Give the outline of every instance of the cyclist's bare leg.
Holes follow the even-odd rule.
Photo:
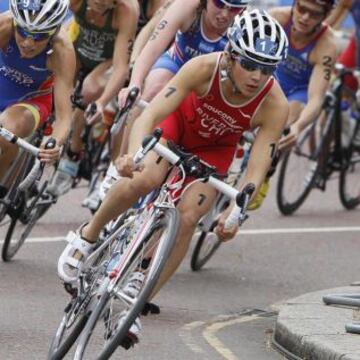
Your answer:
[[[111,139],[111,161],[115,162],[118,156],[123,145],[121,144],[125,143],[128,144],[127,140],[129,136],[129,133],[126,133],[126,125],[121,128],[119,132],[115,134],[112,134]]]
[[[88,74],[83,83],[82,91],[83,101],[88,104],[95,100],[99,98],[104,90],[109,78],[109,74],[108,71],[112,63],[111,59],[102,63],[95,68],[92,72]],[[81,134],[84,128],[85,124],[84,112],[79,109],[75,109],[73,117],[73,126],[71,140],[71,150],[76,153],[80,152],[83,148],[83,144],[81,138]]]
[[[82,236],[90,242],[95,242],[104,226],[109,222],[131,207],[141,196],[145,196],[154,189],[161,185],[166,175],[168,167],[168,163],[163,160],[157,165],[156,161],[159,157],[154,153],[149,153],[144,163],[145,167],[141,173],[134,173],[134,177],[132,179],[126,178],[122,178],[111,187],[100,207],[87,225],[82,229]]]
[[[141,98],[146,101],[149,102],[161,91],[168,81],[169,81],[174,77],[173,73],[165,69],[155,69],[150,72],[145,81],[144,88]],[[120,157],[127,153],[129,135],[131,131],[134,120],[139,116],[142,110],[137,107],[134,107],[128,117],[126,126],[124,132],[123,140],[121,143],[120,149],[117,151],[120,151]],[[118,154],[114,154],[114,158],[117,158]]]
[[[210,209],[216,196],[216,190],[207,184],[201,183],[194,183],[184,194],[182,199],[177,208],[179,209],[181,217],[181,221],[175,246],[167,262],[154,291],[152,297],[156,294],[169,279],[180,265],[186,254],[191,240],[197,225],[202,216],[204,216]]]
[[[81,139],[81,134],[85,126],[84,113],[82,110],[76,108],[73,113],[72,128],[71,139],[70,148],[74,153],[78,153],[82,151],[84,145]]]
[[[25,106],[12,106],[6,109],[0,116],[0,124],[7,129],[20,137],[27,137],[31,135],[34,130],[35,126],[35,121],[33,113],[28,109]],[[18,147],[8,142],[0,136],[0,147],[1,151],[0,160],[0,179],[2,179],[5,174],[11,163],[15,158],[18,151]]]

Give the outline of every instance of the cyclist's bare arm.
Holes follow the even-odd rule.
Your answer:
[[[339,0],[334,10],[333,10],[325,21],[328,24],[335,29],[339,29],[341,25],[342,22],[348,14],[350,9],[352,5],[353,0]]]
[[[259,129],[252,147],[248,164],[245,176],[239,186],[239,190],[242,190],[246,184],[253,183],[255,188],[252,198],[256,197],[259,190],[271,165],[272,160],[276,153],[279,140],[287,121],[289,110],[289,105],[278,83],[275,83],[267,97],[261,106],[252,122],[252,126]],[[235,226],[229,229],[225,229],[225,222],[234,206],[233,202],[222,214],[219,219],[216,229],[216,233],[222,241],[231,240],[235,235],[239,226]]]
[[[217,61],[218,53],[197,57],[191,60],[182,67],[178,73],[152,101],[149,105],[136,120],[130,135],[128,154],[135,154],[141,143],[144,136],[150,134],[155,126],[163,120],[178,107],[182,100],[192,91],[200,95],[204,94],[207,89]]]
[[[70,100],[71,92],[72,94],[75,74],[76,61],[74,48],[68,38],[65,29],[61,29],[60,33],[55,37],[53,48],[53,52],[49,58],[48,63],[48,68],[53,71],[55,76],[54,93],[54,103],[56,111],[56,119],[52,136],[57,140],[57,144],[61,146],[65,142],[70,126],[72,114],[72,108]]]
[[[296,122],[299,132],[312,122],[319,115],[325,94],[328,88],[332,70],[336,57],[336,47],[332,32],[328,31],[318,43],[310,56],[310,62],[314,64],[313,69],[308,88],[308,102]]]
[[[244,179],[239,188],[240,190],[246,183],[254,183],[255,187],[255,192],[252,194],[254,198],[265,178],[267,172],[276,153],[277,145],[287,121],[289,110],[289,106],[286,98],[277,82],[275,82],[270,92],[261,106],[252,122],[252,126],[259,129],[252,147],[247,169]]]
[[[13,22],[12,17],[10,11],[6,11],[8,12],[1,13],[0,16],[0,48],[3,49],[8,43],[11,37],[13,28]]]
[[[145,47],[144,47],[135,63],[130,82],[130,86],[136,86],[141,88],[145,79],[154,63],[166,49],[173,40],[177,31],[181,28],[182,32],[188,28],[194,19],[195,11],[199,4],[199,0],[175,0],[168,9],[156,27]]]
[[[137,58],[139,57],[140,53],[145,46],[151,35],[154,31],[156,27],[165,13],[165,12],[174,0],[166,0],[161,2],[165,3],[156,11],[156,12],[146,25],[142,29],[136,38],[133,50],[131,57],[130,64],[134,64]]]
[[[114,46],[113,63],[113,69],[112,74],[101,96],[96,102],[104,108],[112,98],[116,96],[119,91],[123,86],[128,74],[128,66],[133,45],[134,44],[139,12],[137,0],[130,0],[128,1],[124,1],[119,4],[117,13],[118,33]]]

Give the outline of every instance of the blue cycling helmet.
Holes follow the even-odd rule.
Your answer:
[[[244,13],[235,17],[233,25],[229,27],[227,35],[229,40],[229,50],[232,55],[240,55],[263,65],[274,66],[285,59],[287,55],[288,44],[288,40],[285,32],[281,25],[264,10],[255,9],[251,11],[244,11]]]

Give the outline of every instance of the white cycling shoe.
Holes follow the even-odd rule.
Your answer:
[[[137,296],[141,289],[145,276],[142,272],[138,271],[136,271],[130,275],[127,283],[123,289],[124,293],[133,298],[137,297]]]
[[[70,231],[66,238],[68,244],[63,251],[58,261],[58,274],[61,279],[66,283],[74,283],[77,281],[80,269],[87,257],[91,254],[95,247],[97,243],[90,243],[84,239],[81,235],[81,231],[86,224],[83,224],[76,232]],[[75,258],[75,254],[79,254],[79,259]]]
[[[123,289],[124,293],[133,298],[137,297],[139,293],[146,275],[139,271],[135,271],[135,272],[131,274],[127,283]],[[121,346],[127,349],[139,342],[139,336],[142,329],[141,323],[139,317],[137,317],[129,329],[126,337],[122,341]],[[123,321],[127,314],[127,310],[123,310],[119,317],[118,324],[120,325],[122,321]]]
[[[89,193],[87,197],[83,200],[82,205],[84,207],[88,208],[90,211],[95,212],[99,207],[101,203],[101,200],[99,192],[99,186],[98,186],[90,193]]]
[[[139,342],[140,334],[142,327],[139,317],[137,317],[129,329],[127,334],[126,336],[119,345],[125,348],[125,349],[129,349],[131,347],[135,344]],[[127,315],[127,310],[123,310],[119,316],[118,323],[118,325],[121,325]]]

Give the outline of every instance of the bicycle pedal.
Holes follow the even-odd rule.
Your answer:
[[[136,343],[138,343],[138,339],[135,337],[131,336],[131,334],[129,333],[123,338],[119,345],[120,346],[124,348],[125,350],[129,350],[130,348],[135,346]]]
[[[147,316],[149,314],[160,314],[160,307],[157,305],[153,303],[146,303],[141,313],[142,315]]]
[[[69,293],[72,297],[76,297],[78,292],[77,288],[75,288],[69,283],[64,283],[64,287],[66,292]]]

